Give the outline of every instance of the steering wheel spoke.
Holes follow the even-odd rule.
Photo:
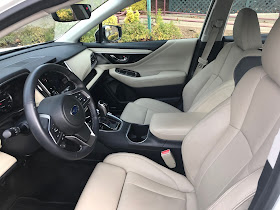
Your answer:
[[[25,83],[24,92],[24,107],[26,118],[30,127],[30,129],[36,139],[46,150],[59,157],[69,160],[78,160],[84,158],[93,151],[95,143],[97,139],[99,129],[98,118],[95,105],[90,94],[80,79],[68,69],[60,65],[54,64],[45,64],[40,66],[31,72]],[[56,72],[64,75],[67,80],[73,84],[72,88],[67,88],[62,91],[55,90],[59,94],[54,94],[49,90],[49,94],[44,94],[45,98],[40,102],[39,106],[36,106],[35,99],[35,88],[39,89],[42,93],[47,92],[46,87],[39,82],[39,87],[38,85],[38,81],[45,73],[54,73]],[[90,119],[87,118],[86,112],[90,112]],[[85,122],[90,123],[90,125],[86,124]],[[45,82],[49,82],[47,79]]]
[[[73,141],[81,145],[82,146],[86,146],[90,147],[94,144],[96,140],[96,136],[94,132],[92,130],[88,125],[87,123],[84,123],[84,125],[81,130],[77,133],[73,135],[66,135],[65,138],[69,140]]]
[[[85,111],[87,111],[89,103],[90,103],[90,96],[82,89],[75,89],[75,90],[67,92],[66,94],[69,95],[71,95],[75,97],[82,105]]]
[[[53,122],[50,115],[44,114],[40,114],[40,120],[44,129],[46,130],[51,138],[54,142],[55,144],[60,145],[60,143],[63,137],[64,137],[64,133],[58,129],[58,128]]]

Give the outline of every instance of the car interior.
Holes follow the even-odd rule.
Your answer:
[[[260,22],[260,13],[244,5],[237,13],[232,24],[232,37],[225,34],[235,0],[212,0],[207,13],[204,17],[200,35],[196,38],[123,42],[124,30],[123,26],[104,25],[104,20],[134,4],[138,0],[105,0],[89,12],[94,5],[80,4],[78,0],[31,1],[27,0],[15,4],[2,12],[0,3],[0,37],[4,37],[23,26],[48,15],[58,22],[64,22],[57,11],[71,5],[76,23],[56,40],[29,46],[13,47],[0,53],[0,209],[6,210],[115,210],[156,210],[160,209],[193,210],[237,210],[278,209],[275,204],[278,197],[280,160],[272,164],[270,156],[280,142],[276,143],[280,125],[280,22],[278,14],[269,33],[263,33],[261,29],[268,26]],[[81,37],[95,27],[95,42],[83,42]],[[118,36],[118,41],[110,41],[112,29]],[[270,179],[267,170],[271,172],[276,178]],[[270,186],[262,181],[268,179]],[[264,20],[272,21],[270,17]]]

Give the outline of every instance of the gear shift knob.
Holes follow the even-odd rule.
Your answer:
[[[100,116],[102,117],[106,117],[108,112],[108,106],[104,101],[100,100],[98,102],[98,108],[100,112]]]

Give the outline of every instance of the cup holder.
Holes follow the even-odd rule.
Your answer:
[[[147,138],[149,129],[149,125],[143,125],[131,124],[128,130],[127,137],[129,140],[135,143],[140,143],[144,142]]]

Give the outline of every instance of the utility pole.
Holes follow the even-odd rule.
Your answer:
[[[147,0],[147,14],[148,18],[147,16],[148,20],[148,27],[150,34],[152,29],[151,22],[151,0]]]

